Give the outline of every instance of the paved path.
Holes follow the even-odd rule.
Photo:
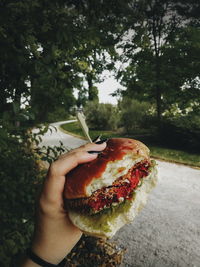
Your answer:
[[[77,138],[73,136],[66,134],[63,132],[59,130],[59,126],[65,123],[68,123],[76,121],[77,120],[72,120],[68,121],[64,121],[53,123],[50,125],[49,129],[45,135],[44,134],[43,139],[41,143],[40,142],[40,146],[51,146],[51,147],[55,146],[59,146],[61,141],[66,148],[69,149],[75,148],[78,147],[86,142],[82,139]]]
[[[200,171],[186,166],[166,162],[158,161],[159,181],[157,186],[149,196],[149,200],[146,206],[132,224],[127,225],[120,229],[113,239],[117,241],[119,245],[128,249],[121,267],[185,267],[187,266],[200,267]],[[79,146],[84,143],[84,140],[79,139],[54,129],[52,133],[48,132],[44,137],[42,143],[47,145],[58,145],[60,139],[67,148],[74,148]],[[57,128],[61,123],[54,123],[53,126]]]

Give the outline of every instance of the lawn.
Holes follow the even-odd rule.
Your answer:
[[[69,123],[61,125],[61,129],[63,129],[68,132],[77,135],[77,136],[85,138],[81,128],[78,122],[71,122],[73,123]],[[120,137],[119,134],[114,133],[116,132],[110,131],[94,130],[90,130],[90,137],[93,139],[99,135],[102,134],[102,138],[119,137]]]
[[[193,154],[186,151],[178,150],[159,146],[150,144],[151,143],[146,143],[148,147],[149,147],[151,152],[151,156],[160,159],[173,162],[180,163],[200,168],[200,154]],[[61,129],[73,134],[79,137],[84,138],[84,135],[77,121],[76,122],[70,123],[61,125]],[[92,139],[101,134],[102,134],[102,138],[119,137],[125,137],[115,132],[111,131],[90,130],[90,135]]]

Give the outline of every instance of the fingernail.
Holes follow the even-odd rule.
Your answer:
[[[98,144],[101,144],[107,141],[108,139],[107,138],[96,142],[94,143]]]
[[[92,140],[92,142],[96,142],[97,140],[101,138],[102,134],[99,135]]]
[[[86,151],[90,154],[101,154],[103,152],[101,151]]]

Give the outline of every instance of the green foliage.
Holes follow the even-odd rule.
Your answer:
[[[140,14],[137,27],[133,18],[128,17],[130,28],[134,29],[129,32],[129,40],[120,44],[123,51],[121,59],[128,63],[126,69],[118,71],[118,76],[121,80],[122,85],[128,89],[121,94],[138,99],[150,101],[156,105],[157,115],[159,121],[164,113],[175,103],[179,103],[181,108],[185,109],[190,106],[191,102],[195,101],[199,102],[200,96],[200,90],[195,89],[199,86],[194,87],[194,81],[198,78],[200,71],[200,49],[199,44],[200,34],[198,21],[196,17],[196,12],[194,7],[199,5],[197,0],[187,2],[183,1],[173,1],[169,0],[165,1],[161,0],[155,1],[140,1],[138,11]],[[188,85],[187,89],[183,90],[184,84]],[[130,12],[135,12],[135,10],[130,8]]]
[[[118,32],[118,28],[121,23],[121,19],[118,15],[123,4],[119,1],[102,1],[98,2],[86,1],[52,1],[25,0],[12,1],[1,1],[0,34],[0,42],[1,40],[0,53],[1,57],[0,64],[0,98],[1,102],[0,111],[0,116],[5,112],[10,111],[10,106],[8,102],[16,102],[20,105],[24,98],[34,117],[34,121],[39,122],[44,122],[55,113],[58,107],[64,106],[68,113],[75,104],[74,89],[87,91],[87,99],[97,99],[97,93],[94,84],[100,81],[100,74],[106,69],[114,69],[113,59],[116,57],[115,44],[119,39],[113,34]],[[84,104],[84,97],[79,97],[79,105]]]
[[[191,153],[181,150],[166,148],[165,147],[153,146],[150,145],[149,147],[151,154],[151,156],[156,158],[168,161],[180,163],[185,164],[192,166],[195,166],[200,168],[200,154],[198,153]]]
[[[42,173],[39,172],[37,165],[35,161],[36,160],[35,156],[31,153],[23,139],[18,135],[10,135],[4,128],[0,128],[0,192],[1,190],[0,199],[0,218],[1,216],[0,225],[1,230],[0,243],[0,266],[8,266],[13,255],[21,253],[28,247],[33,229],[34,204],[37,190],[42,180]]]
[[[25,127],[14,128],[7,122],[0,120],[0,204],[0,227],[1,231],[0,242],[0,266],[5,267],[10,266],[11,260],[14,262],[14,266],[18,266],[17,261],[19,255],[24,253],[25,249],[29,247],[31,237],[33,232],[35,209],[35,203],[41,184],[46,173],[46,171],[42,169],[40,164],[41,160],[50,163],[62,153],[64,152],[63,146],[53,148],[49,147],[40,149],[36,148],[41,140],[41,135],[45,133],[48,129],[48,126],[44,126],[38,129],[38,133],[33,133]]]
[[[61,129],[62,129],[70,133],[72,133],[78,136],[79,138],[82,137],[85,139],[86,139],[84,134],[81,128],[79,123],[77,122],[71,122],[73,123],[68,123],[61,125]],[[89,129],[89,132],[91,139],[95,139],[97,136],[101,135],[102,140],[103,139],[105,138],[118,137],[120,136],[118,132],[114,131],[98,130],[99,129],[95,130]]]
[[[88,100],[90,101],[94,101],[98,102],[99,101],[98,94],[98,88],[96,86],[92,86],[89,91],[89,95]]]
[[[200,137],[200,119],[199,114],[193,114],[189,113],[188,115],[182,116],[173,117],[165,119],[162,124],[160,135],[161,142],[170,147],[173,147],[181,149],[184,148],[188,150],[189,151],[199,152],[200,148],[199,135]]]
[[[140,128],[145,129],[143,128],[148,128],[150,123],[149,122],[152,117],[153,116],[148,114],[150,114],[151,105],[147,102],[140,102],[137,100],[132,99],[128,98],[124,98],[121,102],[119,106],[120,106],[121,114],[121,125],[124,129],[126,133],[135,133]]]
[[[90,135],[92,139],[96,137],[101,134],[102,134],[102,138],[121,137],[126,137],[135,138],[147,144],[150,149],[151,153],[151,156],[154,157],[165,160],[174,162],[183,163],[188,165],[200,167],[200,157],[199,150],[195,153],[187,152],[187,149],[183,150],[183,148],[180,150],[170,148],[166,148],[166,143],[164,142],[162,146],[160,144],[154,145],[159,142],[158,137],[158,136],[153,135],[150,140],[155,139],[152,146],[152,142],[149,140],[143,140],[145,135],[141,134],[144,133],[144,129],[142,129],[142,132],[140,135],[140,138],[136,138],[135,133],[132,135],[124,135],[114,132],[114,131],[90,130]],[[62,128],[70,132],[78,135],[83,136],[83,133],[78,122],[75,122],[71,123],[62,125]],[[149,133],[149,129],[146,129],[147,133]]]
[[[85,113],[88,125],[91,129],[108,130],[115,130],[118,128],[119,120],[119,111],[117,107],[110,104],[99,103],[95,101],[89,101],[85,107],[84,113]]]
[[[58,106],[56,110],[52,112],[48,113],[47,120],[47,122],[51,122],[62,121],[69,119],[71,111],[69,114],[69,110],[62,106]]]

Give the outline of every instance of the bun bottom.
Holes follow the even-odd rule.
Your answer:
[[[142,185],[135,190],[134,193],[133,199],[130,201],[127,200],[126,203],[113,208],[114,209],[109,209],[110,211],[103,212],[103,213],[91,216],[78,213],[77,212],[69,211],[69,217],[73,224],[86,234],[92,236],[103,238],[112,238],[118,230],[126,224],[131,223],[142,208],[143,208],[147,201],[148,194],[156,184],[157,180],[157,171],[155,167],[154,167],[151,172],[149,176],[143,179]]]

